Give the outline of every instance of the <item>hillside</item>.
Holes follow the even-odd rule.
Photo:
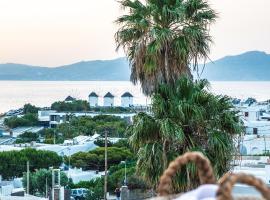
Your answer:
[[[85,81],[89,80],[102,81],[106,80],[111,81],[125,81],[129,80],[130,70],[127,60],[124,58],[117,58],[119,59],[109,60],[84,61],[68,65],[52,68],[9,63],[5,64],[0,64],[0,80],[43,80],[47,81],[51,80],[68,81]],[[270,81],[270,55],[259,51],[251,51],[239,55],[231,56],[227,56],[218,60],[206,64],[204,71],[201,78],[207,78],[211,81]]]
[[[270,55],[264,52],[256,51],[251,51],[239,55],[233,56],[227,56],[221,59],[215,61],[211,63],[207,63],[203,72],[202,78],[206,78],[212,81],[270,81]]]
[[[41,67],[25,65],[9,63],[5,64],[0,64],[0,80],[66,80],[75,81],[98,80],[110,80],[108,81],[119,80],[124,81],[129,79],[130,70],[128,66],[128,63],[125,58],[119,58],[114,60],[106,60],[88,61],[84,61],[68,65],[53,68],[45,67]]]

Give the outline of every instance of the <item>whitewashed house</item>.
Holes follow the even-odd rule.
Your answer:
[[[270,152],[270,112],[269,108],[270,108],[268,103],[259,102],[259,103],[255,102],[250,105],[241,106],[236,109],[240,111],[239,115],[241,118],[243,123],[244,129],[244,134],[242,140],[241,138],[240,153],[243,155],[251,155],[262,154],[266,152]]]
[[[91,92],[89,95],[89,103],[90,107],[97,107],[98,105],[98,96],[95,92]]]
[[[114,97],[109,91],[104,97],[104,106],[107,107],[113,107],[114,105]]]
[[[131,93],[127,92],[125,92],[121,97],[121,106],[124,107],[129,107],[133,106],[133,95]]]

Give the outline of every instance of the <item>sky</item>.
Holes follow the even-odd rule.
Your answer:
[[[116,0],[0,0],[0,63],[4,63],[8,62],[53,67],[73,63],[84,60],[111,59],[124,56],[122,51],[116,53],[114,37],[117,27],[113,22],[123,12],[120,8]],[[210,59],[215,60],[227,55],[233,55],[252,50],[258,50],[270,53],[270,0],[209,0],[210,4],[219,14],[219,18],[215,24],[211,26],[211,34],[215,43],[212,45]]]

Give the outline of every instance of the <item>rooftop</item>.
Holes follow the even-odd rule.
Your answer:
[[[89,97],[98,97],[98,96],[95,92],[91,92],[89,95]]]
[[[76,98],[69,96],[67,97],[66,97],[65,101],[72,101],[76,100]]]
[[[133,95],[131,93],[127,92],[126,92],[120,97],[133,97]]]
[[[107,98],[105,97],[111,98],[115,97],[109,92],[103,97]]]

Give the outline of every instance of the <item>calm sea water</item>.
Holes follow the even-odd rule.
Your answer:
[[[0,81],[0,114],[9,110],[22,107],[24,104],[29,103],[39,106],[50,106],[53,102],[66,99],[65,98],[69,95],[73,96],[77,98],[87,100],[90,92],[95,91],[98,95],[102,97],[109,91],[115,96],[115,104],[120,106],[120,98],[123,93],[127,91],[131,92],[134,96],[134,104],[149,104],[150,100],[143,95],[139,86],[135,86],[129,82],[123,82],[113,81],[115,82],[99,81]],[[270,99],[270,82],[211,82],[211,90],[217,94],[225,94],[234,97],[241,98],[254,97],[260,100],[265,100]],[[101,97],[99,101],[102,106],[103,101]]]

